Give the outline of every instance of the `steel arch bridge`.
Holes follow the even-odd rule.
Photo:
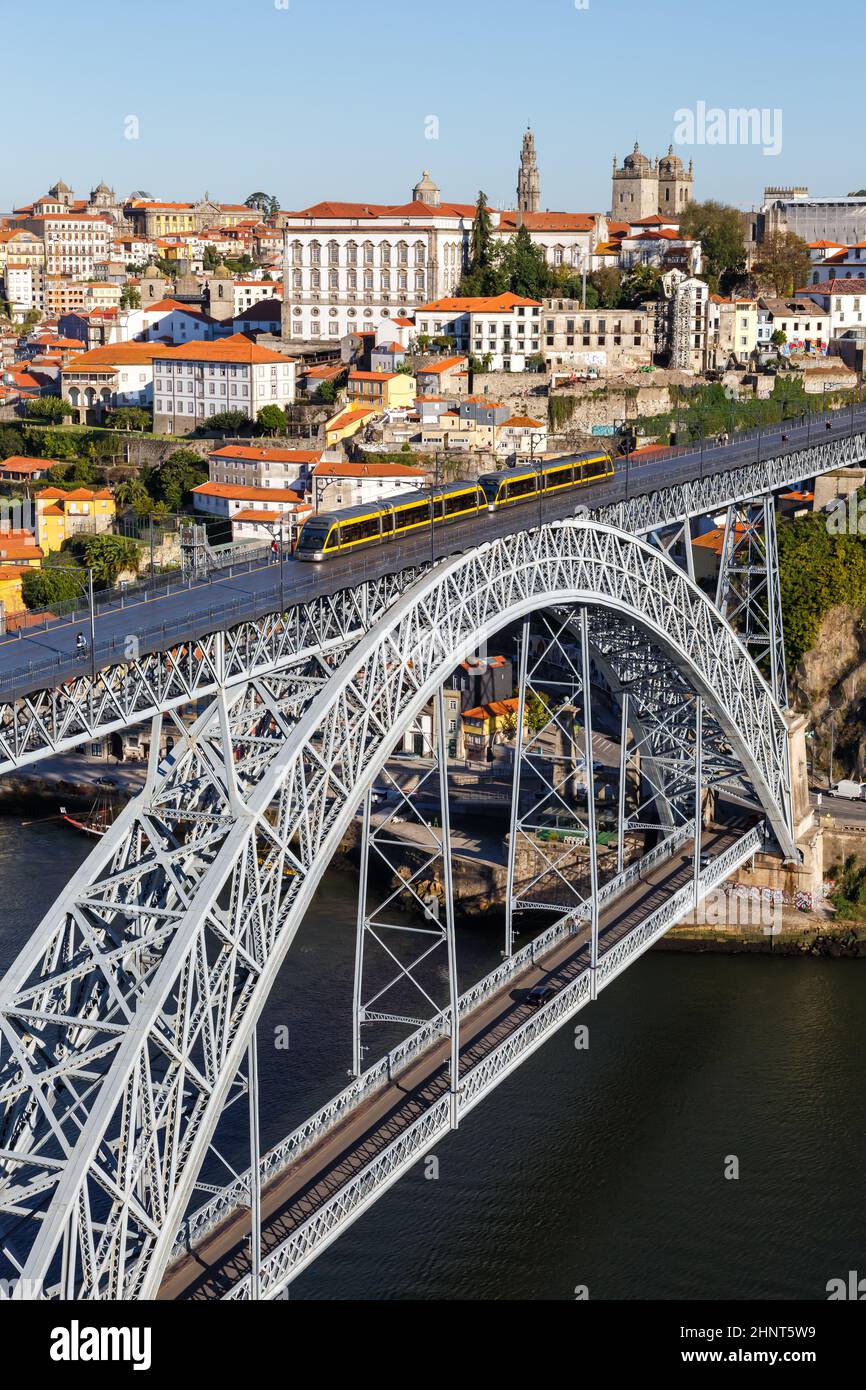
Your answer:
[[[155,1297],[219,1118],[245,1059],[263,1005],[325,868],[397,740],[457,664],[499,629],[540,607],[592,609],[646,637],[694,689],[751,782],[784,855],[794,858],[787,720],[741,641],[711,602],[669,558],[641,539],[585,520],[573,520],[499,539],[427,571],[357,639],[321,645],[264,674],[238,672],[190,729],[178,722],[178,744],[161,766],[153,755],[143,793],[130,803],[37,928],[0,985],[0,1226],[11,1277],[84,1299]],[[635,643],[619,655],[613,642],[606,653],[610,663],[635,661]]]

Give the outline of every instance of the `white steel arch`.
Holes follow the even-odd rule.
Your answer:
[[[138,1298],[154,1296],[221,1110],[243,1060],[252,1029],[326,864],[399,736],[458,662],[504,625],[543,605],[599,605],[644,630],[702,695],[750,778],[785,853],[793,855],[786,723],[769,690],[739,640],[704,594],[666,557],[635,537],[581,519],[507,537],[429,570],[330,670],[324,658],[223,691],[162,766],[151,766],[145,793],[132,802],[45,918],[0,985],[0,1213],[6,1213],[7,1244],[26,1281],[56,1280],[69,1296]]]

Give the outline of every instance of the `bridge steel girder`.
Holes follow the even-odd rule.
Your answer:
[[[732,505],[746,502],[753,498],[774,493],[799,481],[841,468],[862,464],[866,454],[866,433],[856,432],[839,439],[828,439],[777,457],[756,460],[751,464],[670,485],[612,505],[595,509],[591,515],[600,522],[639,535],[646,535],[683,522],[688,518],[710,515]]]
[[[702,696],[746,771],[784,853],[794,857],[786,723],[747,651],[707,598],[676,566],[641,539],[586,521],[568,521],[499,539],[430,570],[380,616],[321,686],[304,669],[227,687],[160,768],[152,765],[145,792],[127,807],[45,917],[0,984],[0,1216],[24,1285],[75,1289],[80,1297],[153,1298],[230,1089],[244,1061],[254,1026],[325,867],[402,732],[458,663],[506,624],[548,605],[601,607],[646,632]]]
[[[61,683],[40,668],[21,675],[28,693],[0,700],[0,773],[46,757],[215,694],[218,689],[279,670],[289,660],[355,640],[432,566],[421,562],[415,567],[286,608],[283,614],[266,611],[237,622],[227,610],[223,627],[201,636],[183,621],[167,627],[158,651],[128,653],[119,640],[116,654],[103,659],[94,681],[87,672]],[[710,514],[758,495],[775,492],[807,477],[860,462],[866,457],[866,434],[859,432],[729,470],[712,472],[701,479],[683,480],[612,505],[588,509],[578,502],[575,514],[639,536],[681,524],[686,518]],[[535,524],[531,507],[526,517],[527,525]]]

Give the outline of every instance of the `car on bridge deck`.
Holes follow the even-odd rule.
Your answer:
[[[548,984],[539,984],[528,990],[523,1002],[532,1008],[538,1008],[548,1003],[554,996],[556,991],[552,985]]]

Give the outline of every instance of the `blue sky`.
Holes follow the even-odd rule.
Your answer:
[[[80,194],[104,177],[123,197],[136,188],[170,199],[210,196],[237,202],[259,187],[276,194],[287,210],[325,198],[387,202],[405,200],[423,167],[429,168],[448,199],[472,201],[482,186],[493,204],[513,206],[520,139],[528,120],[536,133],[544,207],[580,211],[608,209],[611,159],[630,150],[636,137],[647,153],[663,153],[673,138],[677,109],[757,107],[782,110],[782,153],[770,158],[758,146],[706,145],[677,152],[695,160],[695,197],[715,196],[747,207],[759,200],[764,184],[806,183],[813,193],[844,193],[866,185],[866,157],[858,134],[862,119],[860,86],[843,56],[864,22],[861,0],[838,0],[824,13],[803,0],[443,0],[378,0],[151,0],[145,8],[99,0],[43,0],[38,7],[18,5],[4,16],[0,209],[31,200],[61,175]],[[138,118],[138,139],[123,136],[128,116]],[[438,120],[438,139],[428,139],[431,115]]]

